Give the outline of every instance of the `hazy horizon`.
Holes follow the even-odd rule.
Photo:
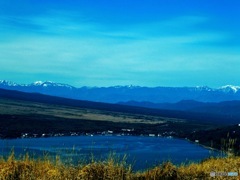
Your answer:
[[[120,0],[113,1],[109,0],[97,1],[90,0],[76,1],[57,0],[47,1],[16,0],[8,1],[2,0],[0,4],[0,79],[27,84],[39,80],[47,80],[71,85],[76,87],[89,86],[107,87],[118,85],[127,85],[156,87],[160,86],[171,87],[193,87],[197,86],[220,87],[226,85],[240,85],[240,76],[239,72],[240,62],[240,10],[240,1],[234,0],[230,1],[224,0],[220,1],[192,0],[181,1],[175,0],[168,1],[148,0],[134,1]]]

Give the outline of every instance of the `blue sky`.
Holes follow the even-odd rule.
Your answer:
[[[37,80],[67,83],[78,87],[83,86],[137,85],[144,86],[203,86],[217,87],[228,84],[240,85],[240,1],[236,0],[167,0],[98,0],[40,0],[10,0],[0,0],[0,79],[10,80],[19,83],[30,83]]]

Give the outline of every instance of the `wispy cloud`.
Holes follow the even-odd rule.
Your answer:
[[[182,16],[149,23],[136,23],[118,28],[112,28],[111,25],[104,25],[96,22],[78,12],[58,11],[50,11],[47,13],[34,16],[0,16],[0,39],[5,40],[0,43],[0,63],[2,72],[10,72],[30,74],[41,75],[46,74],[50,77],[68,78],[72,77],[72,85],[73,82],[83,85],[97,85],[101,84],[105,85],[137,83],[141,84],[140,80],[143,76],[145,80],[143,84],[148,85],[159,85],[160,80],[165,86],[169,80],[163,74],[167,76],[172,73],[182,72],[181,79],[188,79],[190,74],[196,77],[196,83],[201,82],[200,77],[193,72],[205,72],[203,73],[217,72],[219,68],[226,67],[226,59],[238,66],[239,53],[232,49],[222,50],[216,45],[220,42],[228,41],[231,37],[227,32],[215,31],[206,28],[206,24],[212,20],[203,16]]]

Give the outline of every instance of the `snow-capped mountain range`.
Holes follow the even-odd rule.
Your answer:
[[[114,103],[132,101],[137,101],[142,102],[144,101],[156,103],[171,103],[178,102],[184,100],[193,100],[203,102],[217,102],[233,100],[240,100],[240,86],[235,86],[229,85],[223,86],[219,88],[211,88],[206,86],[188,87],[154,87],[128,86],[97,87],[83,87],[77,88],[70,85],[48,81],[37,81],[33,83],[29,84],[19,84],[9,81],[4,80],[0,80],[0,88],[4,89],[15,90],[26,92],[33,92],[63,97],[75,99],[103,102]]]

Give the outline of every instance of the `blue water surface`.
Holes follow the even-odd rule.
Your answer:
[[[134,170],[142,170],[152,167],[169,160],[175,164],[194,162],[200,161],[211,156],[221,156],[220,152],[207,149],[201,146],[182,139],[155,137],[133,136],[72,136],[68,137],[60,137],[38,138],[10,139],[0,140],[0,154],[3,156],[8,156],[12,148],[17,156],[25,154],[28,152],[31,156],[36,157],[46,155],[54,157],[58,154],[63,162],[77,163],[82,161],[87,162],[93,158],[96,160],[103,160],[110,156],[109,154],[113,153],[121,159],[126,155],[127,157],[127,162],[132,164]]]

